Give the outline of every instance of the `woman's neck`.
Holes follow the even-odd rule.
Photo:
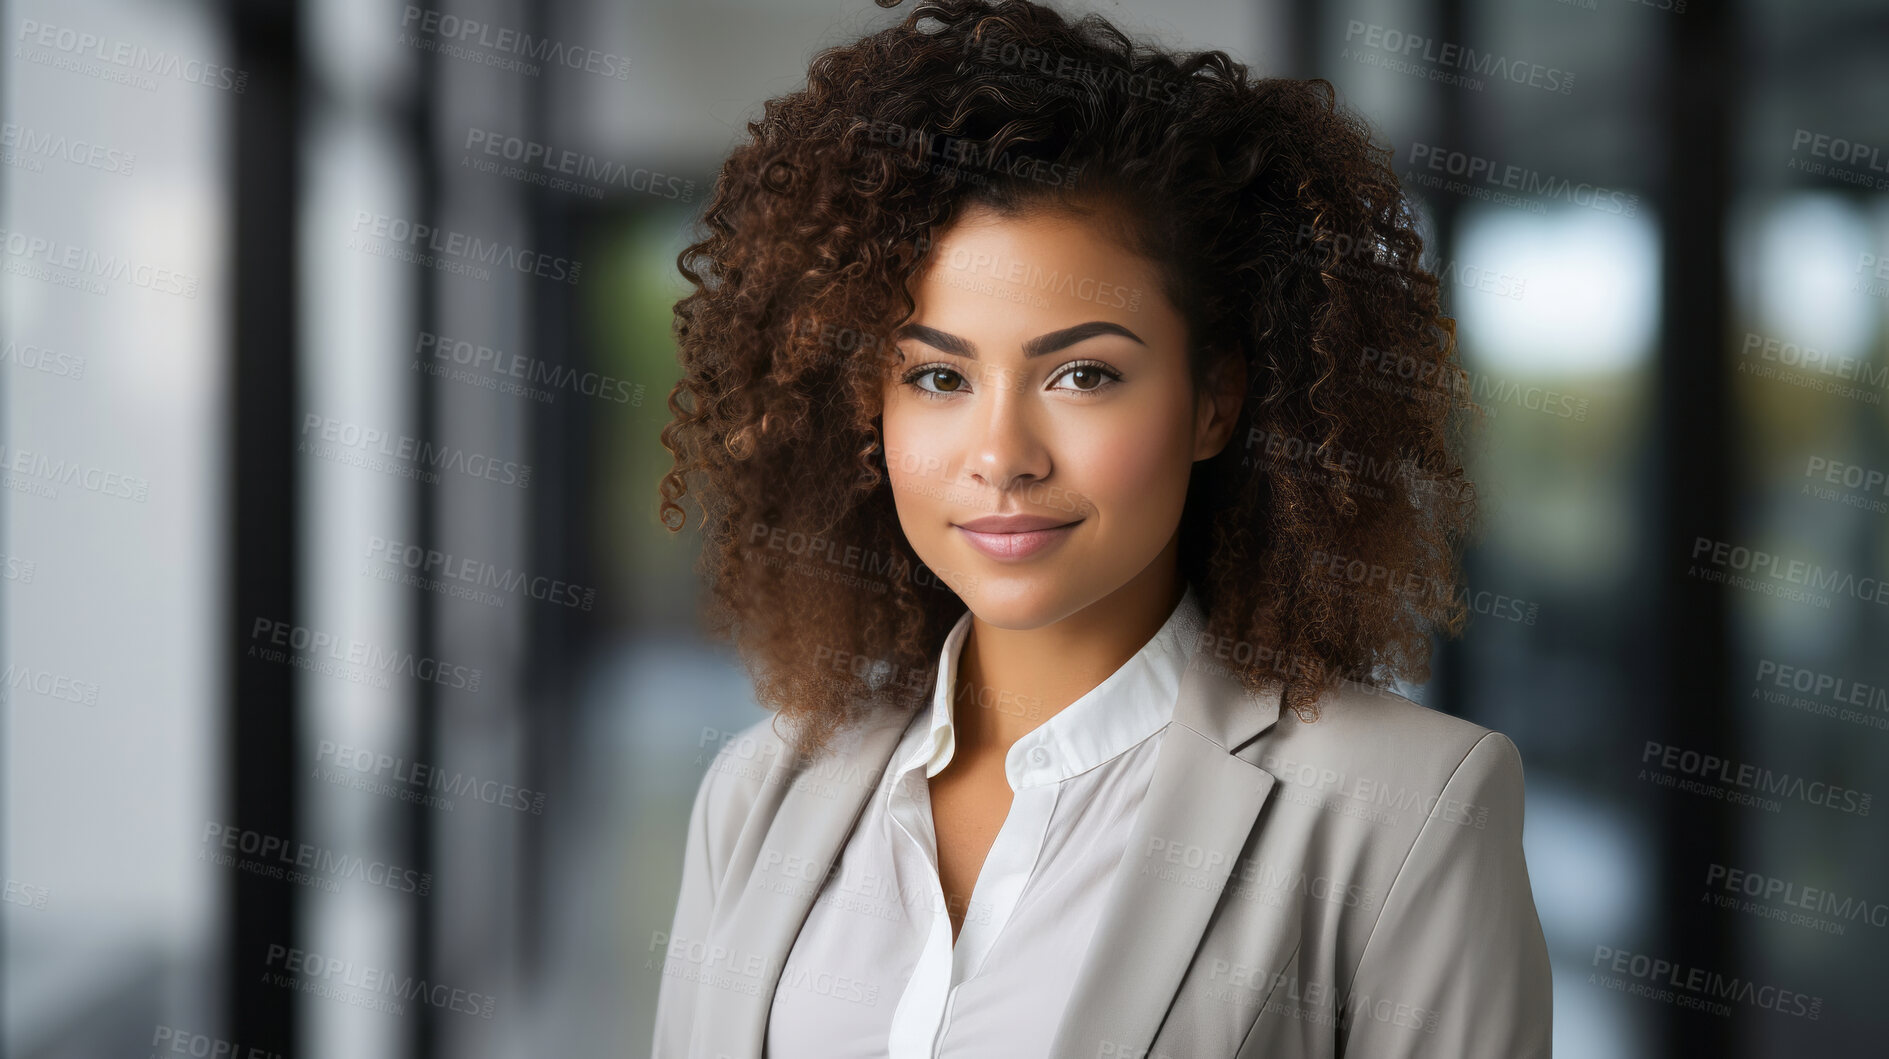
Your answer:
[[[1185,592],[1172,541],[1160,559],[1119,589],[1064,618],[1035,629],[1005,629],[987,625],[975,617],[959,656],[952,709],[956,755],[1005,754],[1013,743],[1095,688],[1135,655],[1162,627]]]

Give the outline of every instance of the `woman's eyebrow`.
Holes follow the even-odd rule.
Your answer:
[[[1125,327],[1111,322],[1096,320],[1053,331],[1027,340],[1022,347],[1026,358],[1043,356],[1097,335],[1112,334],[1123,336],[1145,346],[1145,341]],[[898,329],[895,337],[914,339],[951,354],[974,360],[978,358],[975,346],[963,338],[925,325],[912,323]]]

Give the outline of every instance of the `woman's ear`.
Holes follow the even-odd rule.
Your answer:
[[[1207,375],[1206,384],[1197,396],[1194,461],[1204,460],[1219,454],[1227,445],[1237,424],[1247,393],[1248,379],[1244,357],[1236,353],[1215,355]]]

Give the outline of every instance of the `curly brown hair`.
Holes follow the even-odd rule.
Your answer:
[[[1220,50],[1175,54],[1136,44],[1098,14],[1073,21],[1025,0],[925,0],[897,25],[814,57],[805,89],[770,100],[722,167],[698,235],[677,260],[694,289],[674,306],[682,377],[671,392],[663,442],[675,461],[661,483],[663,524],[679,531],[691,476],[705,538],[698,568],[711,589],[708,632],[737,644],[762,703],[790,722],[798,751],[816,753],[837,730],[874,711],[917,708],[929,699],[939,644],[966,604],[919,561],[903,535],[891,495],[878,420],[892,336],[915,308],[906,282],[926,266],[933,242],[967,207],[1076,209],[1159,268],[1164,293],[1188,325],[1191,373],[1198,386],[1215,357],[1243,357],[1249,386],[1234,438],[1245,440],[1194,466],[1181,523],[1181,569],[1208,614],[1203,644],[1251,692],[1278,687],[1285,707],[1312,721],[1320,694],[1346,680],[1373,687],[1428,678],[1430,632],[1459,633],[1466,616],[1458,553],[1473,531],[1477,508],[1458,453],[1474,406],[1413,215],[1383,149],[1326,82],[1254,77]]]

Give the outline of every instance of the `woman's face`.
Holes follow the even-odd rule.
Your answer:
[[[902,528],[917,555],[988,625],[1014,629],[1037,628],[1079,612],[1141,576],[1169,577],[1192,463],[1218,453],[1227,442],[1245,389],[1242,371],[1216,402],[1190,387],[1185,322],[1160,292],[1155,267],[1072,214],[1041,212],[1011,218],[975,206],[937,240],[929,268],[912,280],[915,312],[897,336],[898,359],[885,380],[883,427],[892,491]]]

